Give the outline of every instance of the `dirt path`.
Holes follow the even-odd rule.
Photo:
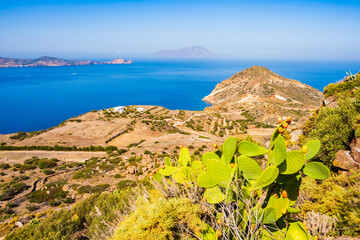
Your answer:
[[[69,162],[67,161],[74,162],[81,162],[87,159],[89,159],[93,157],[105,157],[107,156],[105,152],[86,152],[72,151],[68,152],[56,151],[0,151],[0,163],[7,163],[12,164],[19,163],[23,163],[23,161],[34,156],[36,156],[40,158],[53,158],[60,159],[58,160]]]

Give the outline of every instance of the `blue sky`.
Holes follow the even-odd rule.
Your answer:
[[[133,1],[89,0],[49,0],[45,1],[17,0],[8,1],[0,0],[0,56],[31,57],[42,55],[50,55],[64,57],[73,57],[148,56],[160,49],[174,49],[196,45],[200,45],[208,49],[220,57],[229,57],[247,59],[303,59],[360,60],[360,1],[341,0],[323,1],[308,0],[302,1],[262,1],[258,0],[246,1],[199,1],[181,0],[154,1],[138,0]]]

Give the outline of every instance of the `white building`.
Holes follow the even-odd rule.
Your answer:
[[[145,109],[140,107],[137,107],[136,110],[137,112],[141,113],[145,112]]]
[[[114,111],[115,111],[121,114],[122,113],[125,111],[125,106],[116,106],[118,107],[114,107],[113,110]]]

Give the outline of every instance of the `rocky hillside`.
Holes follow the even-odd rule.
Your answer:
[[[215,110],[236,111],[240,109],[246,110],[251,115],[260,121],[267,122],[271,122],[277,116],[291,115],[300,118],[303,116],[307,116],[309,111],[318,107],[323,97],[322,93],[316,89],[301,82],[283,77],[275,73],[264,67],[257,66],[253,66],[234,75],[218,84],[212,92],[207,96],[203,100],[214,105],[207,110]]]

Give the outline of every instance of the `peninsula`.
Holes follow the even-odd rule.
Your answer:
[[[130,59],[128,60],[122,59],[116,59],[112,61],[107,62],[103,62],[86,60],[68,60],[60,58],[51,57],[45,56],[43,56],[36,59],[24,59],[10,58],[6,58],[0,57],[0,68],[15,67],[37,67],[64,66],[86,65],[105,64],[131,64],[134,62]]]

